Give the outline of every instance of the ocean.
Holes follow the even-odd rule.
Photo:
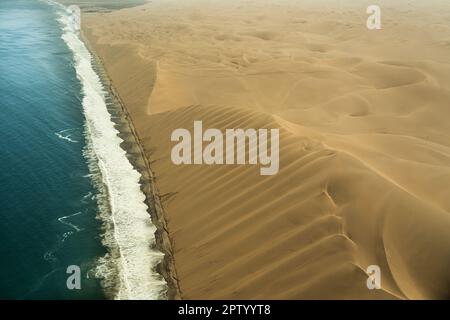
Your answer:
[[[65,8],[50,1],[28,0],[1,0],[0,5],[0,132],[1,136],[0,169],[0,298],[13,299],[157,299],[164,296],[165,281],[153,270],[162,258],[162,254],[153,248],[155,227],[151,222],[139,183],[140,176],[128,160],[126,152],[120,147],[122,141],[107,109],[108,95],[95,71],[91,56],[81,40],[77,31],[71,24],[70,14]],[[78,266],[80,270],[81,289],[68,289],[69,266]]]

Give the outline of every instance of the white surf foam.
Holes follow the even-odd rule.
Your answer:
[[[63,39],[73,53],[77,76],[82,84],[83,98],[82,102],[86,121],[86,131],[88,146],[86,153],[98,166],[102,181],[96,181],[103,184],[107,193],[108,204],[103,206],[101,216],[106,217],[105,211],[110,211],[109,216],[112,222],[112,226],[105,236],[106,242],[113,246],[110,240],[114,240],[117,251],[117,257],[110,255],[103,260],[115,259],[115,275],[119,283],[115,295],[115,299],[158,299],[166,288],[166,284],[159,274],[154,271],[155,266],[161,261],[163,254],[151,248],[155,242],[154,232],[157,228],[152,224],[145,202],[145,196],[141,190],[139,182],[140,175],[133,167],[127,158],[126,153],[120,146],[122,139],[118,137],[118,132],[115,128],[105,102],[105,92],[100,79],[94,70],[92,63],[92,56],[80,38],[72,23],[69,12],[58,5],[59,19],[63,29]]]
[[[78,141],[73,139],[72,139],[70,134],[63,135],[63,133],[69,131],[67,130],[61,130],[63,131],[55,132],[55,134],[56,136],[61,139],[68,141],[72,143],[78,143]]]
[[[76,213],[69,215],[58,218],[58,221],[65,225],[66,225],[72,228],[77,232],[83,231],[84,229],[79,227],[76,225],[70,222],[66,221],[68,219],[72,217],[77,216],[83,213],[81,212],[76,212]]]

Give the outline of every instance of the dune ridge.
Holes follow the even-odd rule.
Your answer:
[[[185,5],[175,1],[156,1],[139,7],[107,13],[87,14],[84,18],[84,32],[99,56],[129,112],[155,176],[169,231],[182,298],[363,299],[450,299],[450,200],[448,183],[450,176],[450,128],[447,124],[450,76],[450,26],[450,8],[445,2],[433,1],[427,6],[406,4],[402,1],[386,2],[382,31],[373,34],[364,27],[365,12],[364,3],[339,5],[334,1],[305,2],[235,1],[225,4],[197,0]],[[280,171],[274,176],[262,177],[254,166],[174,166],[170,160],[170,133],[179,127],[192,130],[193,120],[202,120],[204,128],[280,128]],[[367,290],[366,267],[377,264],[382,270],[382,290]]]

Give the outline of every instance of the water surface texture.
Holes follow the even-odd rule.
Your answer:
[[[121,146],[121,139],[108,111],[108,94],[95,70],[92,57],[82,41],[71,12],[62,5],[51,1],[23,0],[17,1],[8,0],[0,2],[0,85],[2,152],[1,150],[0,249],[1,259],[0,297],[18,299],[66,298],[99,299],[105,298],[128,299],[157,299],[164,296],[166,284],[154,268],[161,260],[163,254],[154,249],[156,229],[147,212],[144,195],[140,188],[140,174],[133,168]],[[81,267],[81,290],[69,290],[66,284],[67,268],[72,265]]]

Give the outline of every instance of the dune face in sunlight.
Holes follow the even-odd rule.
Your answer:
[[[211,165],[260,165],[260,175],[273,175],[277,173],[279,168],[279,129],[270,129],[270,137],[267,129],[227,129],[223,134],[219,129],[213,128],[209,128],[203,134],[203,125],[202,121],[194,121],[193,129],[194,135],[192,138],[189,129],[181,128],[175,129],[171,135],[171,140],[178,143],[172,148],[171,155],[172,164],[181,165],[200,165],[204,164]]]
[[[183,298],[290,299],[406,299],[450,298],[450,110],[450,5],[439,1],[418,5],[403,1],[381,1],[383,28],[369,31],[366,27],[366,3],[339,5],[334,1],[233,1],[227,2],[195,0],[181,3],[177,1],[156,1],[139,7],[108,13],[86,14],[83,18],[84,33],[99,55],[130,114],[153,170],[163,204]],[[176,165],[171,160],[171,133],[178,128],[192,128],[193,122],[200,119],[205,129],[279,129],[279,171],[276,175],[260,176],[259,170],[245,165]],[[368,290],[367,285],[367,266],[378,265],[381,271],[381,290]]]

